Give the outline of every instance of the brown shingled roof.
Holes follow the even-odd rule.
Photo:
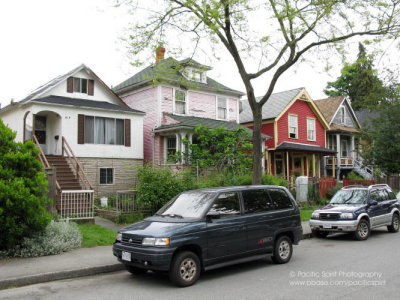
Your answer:
[[[342,102],[344,98],[343,96],[338,96],[336,97],[332,97],[324,99],[316,100],[314,102],[325,118],[328,122],[329,123],[331,122],[339,106]]]
[[[353,127],[349,127],[337,124],[331,124],[330,127],[330,131],[340,131],[347,132],[358,133],[361,132],[357,129]]]

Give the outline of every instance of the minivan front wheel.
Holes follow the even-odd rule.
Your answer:
[[[200,274],[201,268],[200,261],[196,254],[192,252],[188,251],[177,253],[173,259],[169,275],[172,282],[181,287],[184,287],[192,285],[198,280]]]
[[[274,254],[272,258],[275,263],[279,264],[283,264],[289,262],[291,258],[293,250],[292,243],[291,239],[287,236],[281,236],[276,240],[274,248]]]

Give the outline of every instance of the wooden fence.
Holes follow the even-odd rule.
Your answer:
[[[398,191],[400,190],[400,176],[398,175],[394,175],[396,176],[387,176],[384,178],[377,178],[377,183],[382,184],[388,184],[393,190]]]
[[[357,185],[368,186],[376,183],[375,182],[374,180],[348,180],[345,178],[343,178],[343,187],[351,185]]]
[[[336,179],[331,177],[323,177],[319,178],[319,191],[320,195],[324,198],[326,198],[326,192],[327,190],[335,187],[337,183]]]

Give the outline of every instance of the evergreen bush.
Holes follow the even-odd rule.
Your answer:
[[[20,243],[25,237],[29,237],[44,230],[51,220],[51,216],[47,209],[51,202],[47,197],[47,184],[46,175],[42,170],[41,162],[37,158],[39,151],[31,140],[23,144],[14,141],[16,134],[4,124],[0,118],[0,250],[8,249]]]

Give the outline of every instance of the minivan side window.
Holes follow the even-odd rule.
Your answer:
[[[284,190],[280,189],[269,189],[269,193],[271,198],[275,204],[276,209],[283,209],[292,208],[293,206],[292,202],[289,196]]]
[[[237,215],[240,214],[240,207],[238,195],[235,191],[231,193],[221,193],[215,201],[210,210],[212,212],[218,212],[220,213],[220,217],[223,218],[232,217]]]
[[[259,189],[257,190],[252,190],[242,191],[242,195],[244,204],[244,209],[245,213],[255,213],[268,211],[273,209],[273,204],[266,190]]]

